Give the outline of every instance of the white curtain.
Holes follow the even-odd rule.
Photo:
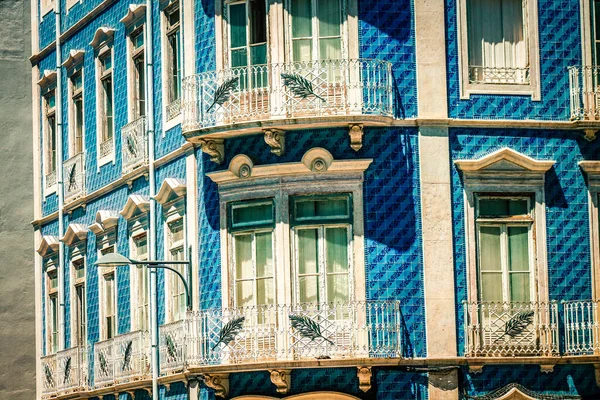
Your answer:
[[[507,73],[501,71],[506,70],[525,70],[528,66],[528,57],[525,36],[524,16],[523,11],[524,7],[523,0],[468,0],[468,31],[469,53],[469,66],[472,72],[476,70],[475,80],[485,81],[490,80],[497,80],[501,83],[519,83],[524,81],[526,77],[526,72]]]

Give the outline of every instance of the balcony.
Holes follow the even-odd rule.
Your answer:
[[[135,381],[147,378],[150,372],[149,343],[147,332],[140,331],[136,331],[121,335],[111,339],[96,343],[94,350],[94,385],[96,388]]]
[[[55,354],[47,356],[42,358],[43,384],[43,394],[49,396],[60,396],[88,389],[88,372],[87,353],[85,349],[81,347],[73,347],[73,348],[61,351]]]
[[[571,120],[590,121],[600,121],[600,67],[596,66],[585,66],[583,67],[569,67],[570,101],[570,106]]]
[[[363,116],[393,117],[393,81],[390,62],[361,59],[359,60],[332,60],[263,65],[208,72],[188,77],[183,81],[182,126],[184,134],[198,131],[213,127],[275,119],[284,120],[303,118],[346,116]]]
[[[199,366],[312,359],[390,358],[401,357],[401,319],[399,301],[369,301],[351,303],[288,305],[271,305],[230,309],[212,309],[188,313],[185,323],[172,324],[161,327],[161,372],[182,370],[187,366]]]
[[[464,303],[465,329],[465,357],[504,357],[527,356],[557,356],[559,351],[558,330],[558,306],[556,302],[545,303],[531,302],[518,303],[498,302],[480,302],[476,303]]]
[[[143,165],[147,165],[148,161],[148,146],[146,126],[146,117],[142,116],[134,121],[127,124],[121,129],[122,137],[122,152],[123,168],[122,173],[124,175]]]
[[[600,355],[600,318],[599,301],[570,301],[563,304],[564,318],[564,331],[565,355]]]
[[[79,153],[64,162],[63,166],[64,184],[64,201],[67,203],[75,200],[85,195],[85,153]]]

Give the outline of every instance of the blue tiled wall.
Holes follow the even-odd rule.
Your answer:
[[[555,160],[556,164],[546,175],[545,193],[546,209],[546,234],[549,284],[549,296],[551,300],[564,300],[589,299],[591,295],[590,241],[587,190],[584,175],[577,163],[583,160],[598,160],[600,156],[600,141],[588,143],[573,131],[519,130],[499,129],[465,129],[450,129],[450,148],[452,161],[464,159],[478,159],[496,150],[507,147],[538,160]],[[452,169],[452,186],[455,262],[455,273],[458,308],[462,301],[467,299],[465,232],[463,189],[461,175],[453,164]],[[457,311],[457,326],[459,337],[459,349],[462,354],[464,342],[462,329],[463,317],[460,307]]]

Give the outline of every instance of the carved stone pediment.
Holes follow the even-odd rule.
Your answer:
[[[57,236],[46,235],[42,237],[40,245],[36,251],[43,257],[47,257],[46,256],[57,251],[59,246],[59,241]]]
[[[57,75],[56,70],[44,70],[41,77],[38,81],[37,83],[40,87],[45,88],[50,86],[56,83],[56,79]]]
[[[111,41],[114,35],[115,31],[114,29],[107,27],[101,27],[96,30],[93,39],[90,43],[90,46],[96,50],[101,44]]]
[[[97,235],[107,230],[115,227],[118,223],[118,215],[116,212],[108,210],[101,210],[96,213],[95,219],[95,223],[89,226],[88,229]]]
[[[84,50],[71,49],[67,58],[63,63],[62,66],[66,68],[68,70],[78,65],[83,61],[84,55],[85,54]]]
[[[150,202],[148,198],[141,195],[135,194],[129,196],[125,205],[119,213],[126,219],[130,219],[135,216],[142,214],[146,212],[150,209]]]
[[[180,197],[186,194],[186,184],[181,180],[174,178],[166,178],[164,181],[155,197],[154,197],[158,203],[163,204]]]
[[[145,16],[146,8],[146,4],[129,4],[128,10],[126,14],[120,21],[122,23],[126,26],[129,26],[141,20]]]
[[[543,173],[549,170],[555,163],[555,161],[549,160],[536,160],[509,148],[503,148],[479,159],[475,160],[461,160],[455,161],[456,166],[465,173],[487,171],[513,171],[526,172]]]
[[[87,239],[87,234],[88,230],[84,225],[80,224],[69,224],[66,231],[64,235],[61,239],[67,246],[71,246],[79,242],[83,241]]]

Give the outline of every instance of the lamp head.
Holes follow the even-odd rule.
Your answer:
[[[95,263],[98,267],[111,267],[115,266],[116,267],[131,264],[131,260],[124,256],[120,254],[116,253],[110,253],[101,256]]]

